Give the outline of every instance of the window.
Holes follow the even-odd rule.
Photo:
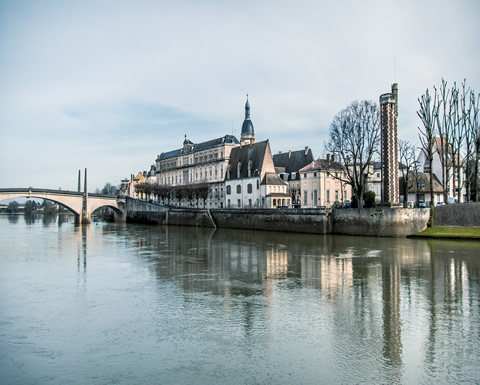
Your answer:
[[[257,191],[259,188],[259,179],[257,179]]]
[[[231,194],[231,187],[232,186],[228,185],[226,187],[226,194],[229,195]]]
[[[335,190],[335,201],[338,201],[339,199],[339,191],[337,190]]]
[[[276,199],[273,199],[273,207],[276,207],[277,203]]]
[[[247,187],[247,191],[250,195],[252,192],[252,184],[248,184]]]
[[[330,190],[327,190],[326,193],[327,199],[327,203],[331,202],[330,201]]]
[[[314,172],[313,176],[316,177],[317,177],[317,172]]]
[[[317,204],[317,197],[318,199],[317,194],[317,190],[314,190],[313,201],[313,205],[316,206]]]
[[[238,198],[237,203],[237,204],[240,209],[241,205],[241,200],[239,199]]]
[[[241,193],[241,185],[237,185],[236,190],[238,195],[239,194]]]
[[[308,193],[307,191],[304,191],[304,203],[305,207],[307,205],[307,201]]]
[[[229,198],[227,201],[227,207],[229,207],[230,209],[231,205],[230,200]]]
[[[252,207],[252,201],[253,200],[249,199],[249,207]]]

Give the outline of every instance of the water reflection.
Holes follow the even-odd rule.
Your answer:
[[[480,374],[480,314],[480,243],[308,235],[194,228],[107,224],[50,226],[46,232],[41,219],[19,231],[21,226],[3,226],[1,289],[3,323],[11,340],[27,339],[35,345],[32,353],[23,345],[4,344],[10,349],[7,353],[21,363],[24,356],[33,357],[43,364],[45,374],[61,367],[81,377],[87,372],[91,383],[151,383],[160,378],[166,383],[344,383],[474,383]],[[30,246],[5,240],[27,236],[43,246],[37,256]],[[54,352],[50,361],[35,354],[40,349]],[[123,381],[119,375],[127,366],[130,376]],[[60,343],[67,335],[72,337],[64,347]],[[18,370],[6,362],[12,373]],[[70,378],[54,383],[68,383]]]
[[[142,231],[138,238],[129,240],[130,247],[138,250],[138,255],[149,260],[159,279],[174,280],[186,292],[205,292],[226,298],[255,296],[265,299],[267,313],[271,297],[283,288],[290,290],[315,289],[317,295],[332,306],[338,334],[333,340],[340,346],[362,346],[379,343],[378,349],[383,352],[384,362],[391,366],[390,380],[395,376],[400,383],[405,356],[404,341],[416,336],[426,335],[424,348],[431,370],[438,371],[436,352],[441,351],[440,344],[445,343],[445,326],[449,331],[450,344],[457,346],[455,339],[465,340],[472,336],[480,325],[478,317],[479,273],[480,244],[473,242],[423,241],[406,239],[360,238],[337,236],[323,236],[206,229],[165,228],[159,227],[154,231]],[[251,308],[252,302],[244,308],[244,322],[247,329],[266,318]],[[404,319],[416,314],[431,314],[404,332]],[[473,324],[463,323],[465,314],[474,315]],[[345,334],[345,328],[359,332]],[[430,324],[423,323],[426,318]],[[457,353],[463,353],[460,347]]]

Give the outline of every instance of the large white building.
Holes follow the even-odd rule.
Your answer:
[[[224,135],[226,136],[196,144],[187,139],[186,136],[182,147],[178,149],[158,155],[156,162],[156,180],[158,184],[172,187],[186,185],[205,183],[209,184],[210,192],[206,202],[206,206],[211,208],[216,207],[223,207],[224,201],[224,179],[230,156],[232,149],[239,146],[239,142],[233,135]]]

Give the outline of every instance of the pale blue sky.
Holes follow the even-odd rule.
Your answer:
[[[392,82],[399,82],[399,138],[417,142],[417,99],[426,89],[441,83],[441,79],[460,82],[465,78],[471,87],[480,93],[479,51],[478,47],[480,2],[473,0],[447,1],[389,0],[289,1],[118,1],[50,1],[2,0],[0,6],[0,187],[36,187],[76,189],[79,169],[88,168],[90,191],[150,168],[158,154],[181,147],[185,134],[195,143],[233,133],[238,137],[244,117],[244,104],[248,92],[257,141],[270,139],[273,153],[312,147],[315,158],[324,155],[323,145],[333,116],[353,101],[365,99],[378,101],[379,95],[390,91]]]

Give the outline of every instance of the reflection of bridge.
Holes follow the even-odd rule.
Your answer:
[[[122,196],[110,196],[99,194],[93,194],[80,192],[44,189],[31,188],[16,188],[0,189],[0,200],[25,197],[40,198],[49,200],[57,203],[65,207],[69,210],[74,213],[76,222],[79,223],[90,223],[90,214],[100,207],[110,207],[115,211],[117,219],[124,220],[124,212],[125,198]]]

